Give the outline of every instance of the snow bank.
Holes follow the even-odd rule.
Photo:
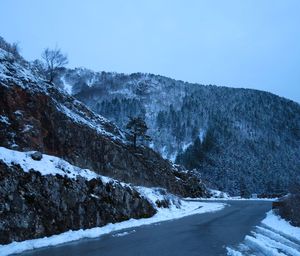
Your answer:
[[[96,238],[102,235],[118,231],[129,228],[152,224],[155,223],[170,220],[178,219],[186,216],[220,210],[224,207],[224,204],[219,203],[187,202],[181,202],[181,207],[179,208],[173,207],[160,209],[159,207],[157,214],[150,218],[144,219],[131,219],[127,221],[112,224],[108,224],[102,227],[97,227],[89,229],[84,230],[70,231],[57,235],[55,235],[38,239],[29,240],[21,242],[14,242],[7,245],[0,245],[0,254],[4,256],[5,255],[9,255],[15,253],[20,253],[25,251],[48,246],[53,246],[77,240],[84,238]],[[119,236],[130,234],[124,232],[119,235]]]
[[[300,256],[300,228],[292,226],[288,222],[276,215],[273,211],[268,211],[266,218],[262,221],[260,225],[255,227],[254,231],[251,232],[251,234],[246,236],[243,242],[234,248],[227,247],[227,255],[268,255],[272,256],[283,255],[287,255]]]
[[[190,201],[200,201],[198,200],[205,201],[246,201],[244,200],[251,201],[273,201],[277,199],[278,198],[248,198],[234,197],[220,198],[216,197],[204,198],[192,198],[188,197],[184,199]]]
[[[289,222],[283,219],[279,216],[275,214],[274,213],[273,211],[270,211],[267,213],[267,217],[261,223],[268,227],[277,232],[293,238],[294,239],[298,240],[300,243],[300,228],[292,226]]]
[[[221,203],[211,203],[191,201],[185,201],[171,194],[167,193],[164,189],[158,188],[134,187],[143,197],[147,198],[157,210],[159,212],[155,216],[151,218],[155,222],[150,222],[153,223],[168,220],[181,218],[185,216],[202,213],[215,211],[220,210],[224,208],[225,204]],[[169,204],[169,208],[158,208],[156,204],[157,200],[161,201],[166,200]]]
[[[209,189],[209,191],[211,194],[213,198],[216,198],[221,199],[219,198],[223,199],[227,199],[230,198],[229,194],[225,192],[217,190],[211,189]]]
[[[80,176],[88,180],[95,178],[99,178],[105,183],[112,182],[116,182],[116,181],[108,177],[96,174],[96,173],[87,169],[82,169],[76,166],[72,165],[68,162],[58,157],[51,156],[44,153],[41,160],[37,161],[32,159],[31,156],[35,151],[23,152],[12,150],[2,147],[0,147],[0,159],[4,161],[7,165],[11,166],[13,164],[19,164],[24,171],[27,172],[32,169],[39,172],[43,175],[54,175],[58,174],[69,177],[69,178],[74,179],[78,176]]]

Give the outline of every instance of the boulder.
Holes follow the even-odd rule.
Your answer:
[[[37,151],[31,154],[31,158],[36,161],[40,161],[41,160],[43,156],[41,152]]]

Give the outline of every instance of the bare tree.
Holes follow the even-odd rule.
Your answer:
[[[50,82],[51,83],[55,77],[56,73],[58,68],[65,66],[68,62],[67,56],[65,54],[61,53],[61,50],[56,48],[52,50],[48,48],[46,48],[42,54],[42,59],[44,60],[46,67],[46,71],[49,83]]]

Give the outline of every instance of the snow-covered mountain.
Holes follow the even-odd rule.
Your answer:
[[[290,183],[300,172],[300,108],[299,104],[266,92],[247,89],[240,89],[192,84],[156,75],[136,73],[130,75],[102,72],[95,72],[82,68],[77,69],[62,69],[56,80],[56,84],[64,88],[78,99],[83,102],[96,112],[115,122],[119,126],[124,128],[128,120],[128,116],[141,116],[145,118],[149,128],[149,133],[153,140],[150,146],[170,160],[183,164],[190,169],[196,168],[201,176],[214,187],[234,194],[265,193],[280,193],[286,191]]]

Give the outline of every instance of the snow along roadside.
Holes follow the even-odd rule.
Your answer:
[[[134,227],[151,224],[164,221],[176,219],[191,215],[215,211],[223,209],[225,205],[224,203],[192,202],[184,201],[174,195],[167,193],[165,189],[159,188],[149,188],[138,186],[134,186],[103,176],[97,174],[87,169],[83,169],[72,165],[66,161],[60,158],[44,154],[42,155],[42,159],[38,161],[33,160],[31,156],[35,152],[21,152],[0,147],[0,160],[4,161],[7,165],[20,164],[23,171],[28,172],[32,169],[38,171],[43,175],[57,175],[55,174],[65,175],[71,179],[76,179],[77,175],[89,180],[95,178],[99,178],[105,183],[118,183],[125,187],[127,186],[136,190],[151,203],[156,208],[157,212],[153,217],[144,219],[131,219],[120,223],[108,224],[102,227],[97,227],[85,230],[69,231],[60,234],[47,237],[19,242],[15,242],[5,245],[0,245],[0,255],[8,255],[47,246],[53,246],[85,238],[95,238],[108,233]],[[157,199],[158,201],[166,200],[169,204],[169,208],[158,208],[156,204]]]
[[[271,210],[267,214],[266,218],[261,221],[260,225],[255,227],[251,234],[247,235],[242,243],[237,246],[231,247],[226,247],[227,251],[227,255],[232,256],[255,255],[259,253],[263,255],[277,256],[280,255],[300,255],[300,228],[292,226],[289,222],[283,219],[277,215]]]
[[[121,230],[129,228],[141,226],[169,220],[173,220],[181,218],[187,216],[191,215],[198,214],[220,210],[224,208],[225,204],[219,203],[191,202],[187,202],[181,201],[181,208],[176,208],[176,206],[172,206],[171,208],[166,208],[162,209],[158,208],[158,211],[153,217],[145,219],[131,219],[127,221],[112,224],[112,223],[106,225],[102,227],[97,227],[89,229],[83,230],[82,229],[75,231],[68,231],[60,234],[47,237],[19,242],[15,242],[5,245],[0,245],[0,254],[4,256],[16,253],[20,253],[25,251],[48,246],[53,246],[77,240],[84,238],[96,238],[102,235]]]
[[[245,198],[237,197],[219,198],[214,197],[206,198],[192,198],[186,197],[188,198],[184,198],[184,200],[193,201],[200,201],[198,200],[205,201],[222,201],[226,202],[227,201],[273,201],[279,198]]]
[[[274,213],[273,211],[269,211],[267,214],[267,216],[263,221],[262,219],[262,224],[263,224],[280,234],[282,234],[296,240],[300,243],[300,227],[296,227],[291,225],[290,223]]]

